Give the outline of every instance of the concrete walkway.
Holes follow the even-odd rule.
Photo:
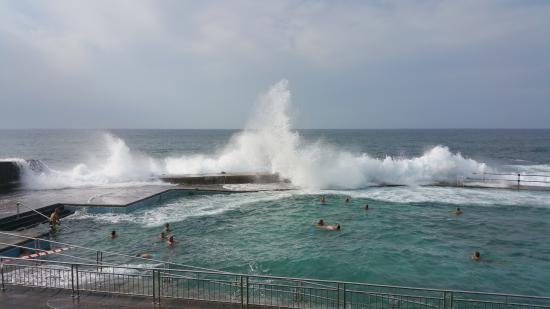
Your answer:
[[[178,300],[162,299],[160,304],[153,304],[151,297],[121,296],[117,296],[86,293],[80,293],[80,297],[74,299],[71,295],[71,291],[52,289],[30,288],[24,287],[6,286],[6,290],[0,293],[0,309],[10,309],[14,308],[21,309],[50,308],[57,308],[61,309],[70,308],[133,308],[137,309],[148,308],[161,308],[165,309],[180,308],[199,309],[206,308],[213,309],[231,308],[233,309],[240,308],[240,304],[225,304],[221,303]]]

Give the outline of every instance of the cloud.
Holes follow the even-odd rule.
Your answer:
[[[209,1],[85,1],[53,0],[44,2],[24,1],[5,1],[0,4],[0,59],[2,88],[10,94],[10,101],[34,101],[37,97],[17,90],[20,82],[51,90],[49,101],[74,103],[83,99],[59,91],[66,82],[88,89],[93,99],[150,110],[146,103],[156,98],[169,102],[166,107],[174,108],[177,97],[181,97],[187,108],[201,110],[190,106],[192,100],[221,102],[224,98],[198,92],[199,87],[223,87],[231,80],[242,80],[238,90],[224,88],[222,92],[241,91],[234,101],[250,97],[251,92],[257,93],[271,81],[284,77],[312,80],[326,79],[325,83],[334,85],[340,83],[356,84],[357,77],[373,84],[394,74],[429,83],[439,79],[448,82],[447,88],[458,80],[479,77],[480,83],[509,84],[520,85],[528,77],[535,88],[548,81],[550,42],[550,4],[538,1],[486,0],[445,1],[439,0],[396,1]],[[389,80],[382,88],[391,89],[400,82]],[[541,92],[537,100],[548,93],[538,88],[533,90]],[[247,106],[233,102],[234,106],[242,109]],[[252,84],[256,89],[243,90]]]

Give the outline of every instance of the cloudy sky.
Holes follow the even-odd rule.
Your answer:
[[[129,1],[37,1],[0,1],[0,128],[243,128],[259,95],[280,79],[288,78],[293,100],[294,127],[303,128],[550,128],[550,1],[521,0],[407,1]]]

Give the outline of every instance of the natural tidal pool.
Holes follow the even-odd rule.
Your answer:
[[[127,214],[113,213],[94,214],[80,211],[64,220],[62,229],[52,238],[58,241],[105,250],[132,254],[148,252],[156,259],[222,270],[255,274],[329,279],[395,285],[540,295],[550,295],[550,208],[547,202],[550,194],[545,192],[527,193],[501,190],[420,187],[416,188],[372,188],[354,191],[319,191],[315,192],[293,191],[198,195],[178,197]],[[178,243],[170,249],[159,238],[163,223],[169,223]],[[341,231],[319,230],[314,224],[321,218],[330,224],[340,223]],[[469,258],[474,251],[480,251],[482,258],[478,263]],[[456,217],[452,212],[458,206],[465,212]],[[113,229],[119,236],[113,240],[108,237]],[[318,202],[323,194],[326,198],[325,206]],[[344,202],[347,196],[351,197],[350,203]],[[363,208],[368,202],[369,210]]]

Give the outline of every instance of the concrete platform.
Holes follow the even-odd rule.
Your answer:
[[[23,245],[24,243],[30,241],[26,238],[21,237],[17,237],[20,236],[36,238],[43,238],[49,235],[49,225],[45,224],[37,226],[33,228],[25,229],[21,231],[5,231],[8,233],[13,234],[18,236],[14,236],[10,235],[0,234],[0,253],[7,249],[12,248],[12,245]]]
[[[12,215],[17,214],[16,202],[21,202],[24,206],[20,207],[20,213],[54,204],[69,204],[118,205],[125,205],[158,193],[165,191],[175,187],[172,185],[149,185],[147,186],[125,187],[114,187],[104,188],[100,187],[84,188],[74,188],[51,190],[16,190],[0,195],[0,218]]]
[[[68,309],[69,308],[133,308],[137,309],[160,308],[170,309],[181,308],[197,309],[204,308],[240,308],[240,305],[208,302],[193,301],[169,299],[162,299],[160,304],[154,304],[151,297],[123,296],[118,296],[81,292],[78,298],[72,296],[71,291],[65,290],[6,286],[6,290],[0,293],[0,309],[10,309],[14,308],[23,309],[48,308]]]

